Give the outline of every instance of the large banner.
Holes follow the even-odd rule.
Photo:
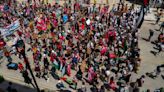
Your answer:
[[[13,34],[20,26],[19,20],[14,21],[12,24],[11,24],[8,26],[4,28],[0,28],[0,33],[1,31],[2,36],[7,36]]]
[[[145,15],[144,11],[144,7],[142,6],[140,10],[140,14],[137,22],[137,27],[140,28],[144,20],[144,15]]]

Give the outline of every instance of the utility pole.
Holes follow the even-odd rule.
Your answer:
[[[34,82],[37,89],[37,92],[40,92],[40,90],[37,83],[32,71],[28,60],[25,54],[25,48],[23,47],[16,47],[18,48],[18,52],[23,56],[26,66],[30,73]]]

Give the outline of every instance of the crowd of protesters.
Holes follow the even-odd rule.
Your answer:
[[[30,46],[25,53],[32,52],[33,61],[29,62],[35,66],[34,70],[37,78],[43,78],[49,82],[50,71],[53,76],[54,74],[58,76],[59,83],[57,85],[58,88],[64,87],[63,81],[67,82],[71,88],[75,89],[79,89],[80,92],[87,92],[87,88],[84,84],[89,83],[92,87],[92,92],[105,92],[105,90],[113,90],[117,92],[125,92],[125,90],[130,90],[130,92],[139,92],[139,87],[141,87],[144,82],[144,75],[139,78],[134,82],[134,80],[132,84],[131,75],[132,71],[133,72],[137,73],[141,62],[140,53],[140,49],[138,46],[138,38],[139,32],[137,26],[137,24],[140,12],[140,7],[134,9],[134,5],[129,5],[121,2],[112,6],[109,6],[113,8],[110,11],[108,5],[101,5],[89,4],[86,8],[84,5],[77,2],[72,3],[71,0],[67,2],[62,6],[57,3],[54,5],[48,4],[50,3],[45,4],[40,1],[31,3],[31,1],[27,0],[29,1],[23,4],[19,4],[15,1],[13,4],[7,3],[4,6],[4,11],[1,17],[1,21],[4,27],[19,19],[21,25],[19,30],[17,30],[17,34],[12,34],[12,38],[15,39],[14,43],[12,48],[15,55],[18,55],[21,60],[22,58],[21,54],[17,52],[16,45],[19,40],[23,40],[26,45]],[[23,62],[19,62],[18,65],[19,69],[23,76],[28,75],[27,68]],[[6,55],[9,62],[13,62],[8,51]],[[82,82],[82,88],[77,86],[79,82]],[[30,77],[29,80],[25,80],[25,82],[29,83]],[[28,54],[25,55],[29,58]],[[74,75],[73,70],[75,73]]]

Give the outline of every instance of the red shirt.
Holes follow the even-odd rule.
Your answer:
[[[62,48],[62,46],[60,42],[57,46],[57,47],[60,51]]]
[[[116,83],[114,81],[110,81],[109,86],[110,84],[111,89],[115,90],[116,88]]]
[[[50,57],[50,61],[53,62],[56,57],[57,56],[53,53],[51,53]]]
[[[148,0],[144,0],[144,5],[148,5]]]
[[[81,26],[82,31],[83,30],[85,29],[85,25],[83,23]]]
[[[54,13],[51,14],[53,15],[51,16],[56,17],[56,14]]]
[[[81,20],[83,24],[85,21],[85,19],[83,18]]]
[[[22,71],[24,67],[23,66],[21,63],[19,65],[18,63],[18,68],[21,72]]]
[[[21,37],[23,33],[19,31],[17,31],[17,34]]]
[[[5,40],[0,40],[0,48],[5,46],[7,44],[3,41]]]

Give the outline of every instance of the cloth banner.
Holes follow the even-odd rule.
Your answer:
[[[140,14],[137,20],[138,20],[137,23],[137,27],[140,28],[144,20],[144,14],[145,16],[144,11],[144,7],[142,6],[140,10],[140,13],[138,14]]]
[[[0,32],[2,33],[2,36],[7,36],[13,34],[20,26],[20,24],[19,20],[14,21],[12,24],[11,24],[8,26],[4,28],[0,28]]]

